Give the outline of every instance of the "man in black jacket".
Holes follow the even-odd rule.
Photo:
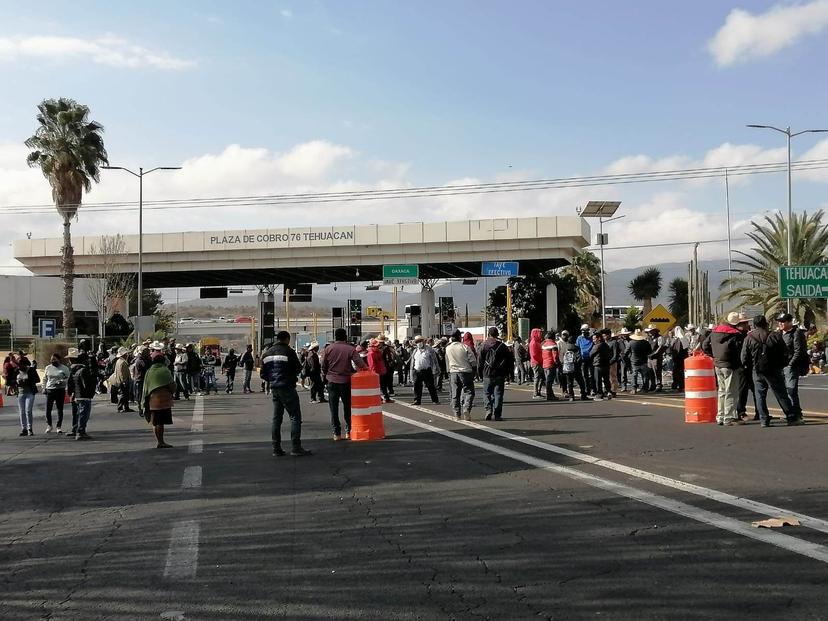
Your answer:
[[[782,313],[777,318],[778,325],[786,348],[787,360],[783,371],[787,393],[793,406],[794,413],[800,420],[802,416],[798,390],[799,377],[807,373],[808,367],[808,359],[806,339],[803,331],[793,324],[793,316],[787,313]]]
[[[593,335],[593,346],[591,352],[591,359],[594,371],[594,376],[596,396],[596,400],[612,399],[612,392],[610,382],[610,364],[611,354],[610,349],[604,338],[603,331]]]
[[[788,359],[785,345],[779,332],[769,332],[767,319],[760,315],[753,319],[754,328],[746,336],[741,354],[741,361],[746,371],[751,372],[753,378],[756,410],[763,427],[770,427],[770,417],[767,405],[768,388],[772,390],[790,425],[803,424],[801,413],[797,416],[786,390],[783,371]]]
[[[514,357],[511,348],[507,346],[498,338],[499,332],[496,327],[491,327],[488,332],[489,336],[481,348],[478,363],[478,368],[483,378],[483,385],[485,397],[484,406],[486,413],[486,420],[502,420],[502,412],[506,378],[514,368]]]
[[[251,378],[255,363],[255,358],[253,354],[253,348],[252,344],[248,344],[246,350],[242,355],[239,361],[239,365],[243,367],[244,371],[243,386],[243,393],[247,394],[252,392],[251,387]]]
[[[648,391],[649,379],[648,359],[652,352],[652,345],[647,337],[639,327],[630,338],[629,353],[633,377],[633,393],[637,394],[640,389],[643,393]]]
[[[284,456],[285,452],[281,447],[281,426],[286,409],[291,420],[291,440],[292,444],[291,455],[298,456],[310,455],[311,451],[304,449],[301,444],[301,408],[296,386],[298,376],[301,370],[301,364],[295,350],[290,347],[290,333],[281,330],[276,336],[276,343],[263,353],[262,360],[261,378],[269,383],[274,407],[272,421],[273,456]]]

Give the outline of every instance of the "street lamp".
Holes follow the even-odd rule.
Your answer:
[[[601,308],[602,328],[606,328],[605,295],[604,258],[604,250],[605,240],[603,232],[603,224],[606,218],[611,218],[620,206],[621,201],[589,201],[585,207],[576,209],[580,217],[597,217],[599,220],[599,231],[600,259],[601,297]]]
[[[113,170],[122,170],[138,178],[139,180],[139,234],[138,257],[138,284],[137,301],[138,303],[137,314],[139,318],[138,323],[135,329],[136,342],[140,340],[141,336],[140,331],[140,319],[143,315],[143,305],[142,301],[143,291],[143,176],[158,170],[180,170],[182,167],[157,167],[146,171],[140,166],[137,173],[125,167],[117,166],[103,166],[102,169]]]
[[[790,126],[783,129],[768,125],[748,124],[747,127],[754,128],[770,129],[776,131],[785,135],[787,139],[787,170],[788,192],[788,211],[787,234],[787,257],[786,264],[792,266],[792,181],[791,156],[791,138],[808,133],[826,133],[828,130],[824,129],[810,129],[792,133]],[[787,312],[792,313],[792,300],[788,297],[787,304]]]

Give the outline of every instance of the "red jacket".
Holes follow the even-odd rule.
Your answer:
[[[557,367],[559,363],[559,352],[557,342],[553,339],[545,339],[542,344],[542,364],[544,369],[549,369]]]
[[[542,330],[539,328],[533,328],[530,333],[529,347],[530,363],[533,365],[541,365],[543,361],[542,356],[542,348],[541,344],[542,336]]]
[[[370,370],[379,375],[382,376],[386,374],[386,367],[382,353],[378,348],[369,346],[367,358],[368,366]]]

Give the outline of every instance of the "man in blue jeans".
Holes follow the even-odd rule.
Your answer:
[[[350,440],[351,416],[351,377],[355,369],[366,369],[367,365],[359,355],[353,346],[347,342],[347,331],[343,328],[338,328],[334,334],[335,342],[326,347],[323,353],[321,366],[322,376],[327,382],[333,441],[339,441],[343,439],[341,422],[339,416],[339,402],[342,401],[345,424],[345,434],[344,439]]]
[[[793,408],[794,417],[801,421],[802,411],[800,403],[798,386],[800,376],[806,374],[808,370],[808,359],[806,339],[804,332],[794,325],[792,315],[784,313],[777,317],[778,324],[786,350],[786,362],[783,370],[785,386]]]
[[[495,326],[489,329],[489,336],[481,347],[478,364],[483,379],[484,399],[484,408],[486,412],[486,420],[502,421],[502,411],[506,378],[514,366],[514,356],[511,348],[505,345],[499,338],[499,331]]]
[[[88,353],[80,352],[76,360],[76,364],[72,366],[69,386],[73,404],[73,410],[72,433],[67,435],[78,440],[86,440],[91,439],[86,432],[87,425],[91,414],[92,402],[96,393],[97,382],[95,374],[92,369]]]
[[[274,456],[281,457],[286,454],[281,445],[281,425],[283,421],[284,412],[287,411],[291,421],[291,455],[297,457],[312,455],[311,451],[304,449],[301,444],[301,409],[296,387],[297,380],[301,367],[297,354],[290,346],[290,333],[281,330],[276,336],[276,343],[263,352],[261,378],[270,384],[273,404],[273,411],[271,431]]]
[[[244,371],[243,388],[243,394],[247,394],[252,392],[251,387],[251,378],[255,363],[255,359],[253,353],[253,345],[248,344],[245,352],[241,357],[238,364],[243,367]]]

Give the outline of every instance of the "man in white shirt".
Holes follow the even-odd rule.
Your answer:
[[[450,379],[450,394],[451,407],[458,419],[471,420],[471,411],[473,404],[475,391],[474,384],[475,371],[477,362],[474,354],[468,346],[461,342],[462,334],[458,329],[451,335],[451,342],[446,348],[446,364]]]
[[[435,385],[435,378],[440,372],[438,359],[433,349],[427,345],[424,336],[418,335],[415,338],[415,348],[410,359],[410,364],[414,381],[415,405],[420,405],[422,397],[423,385],[424,383],[434,404],[438,404],[439,402]]]

